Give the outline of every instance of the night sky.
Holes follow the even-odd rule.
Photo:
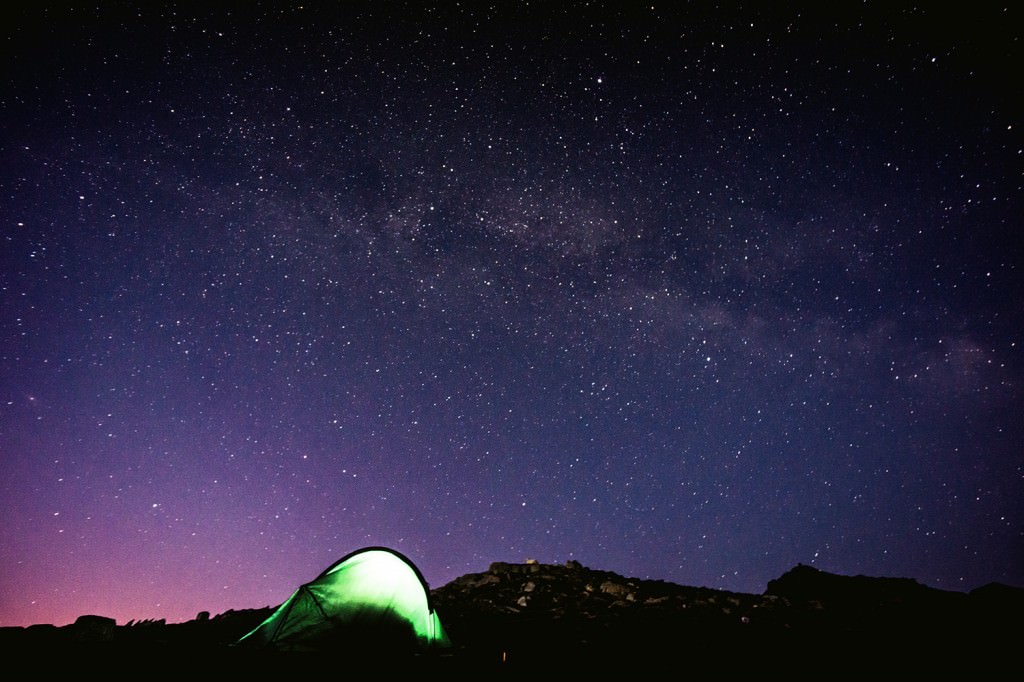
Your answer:
[[[1020,9],[977,2],[955,12],[884,2],[741,7],[675,3],[465,3],[431,10],[399,3],[262,3],[38,5],[3,10],[0,46],[0,625],[65,624],[84,613],[181,623],[198,613],[276,605],[338,558],[365,545],[387,545],[409,555],[433,587],[497,561],[565,562],[690,585],[760,593],[769,581],[800,562],[838,573],[909,577],[934,587],[966,591],[995,580],[1024,587],[1024,217]]]

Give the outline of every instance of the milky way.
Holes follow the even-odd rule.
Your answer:
[[[340,10],[261,2],[203,8],[163,5],[4,9],[0,114],[0,625],[70,622],[83,613],[183,621],[199,612],[275,605],[337,558],[364,545],[387,545],[409,555],[434,587],[498,560],[577,561],[623,574],[752,593],[800,561],[840,573],[911,577],[934,587],[965,591],[994,580],[1024,586],[1024,494],[1022,321],[1020,12],[995,6],[960,15],[883,3],[830,8],[692,7],[552,3],[449,6],[441,11],[375,1]]]

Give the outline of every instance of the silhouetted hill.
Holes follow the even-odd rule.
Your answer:
[[[431,592],[433,602],[455,646],[445,657],[386,661],[393,670],[402,665],[433,666],[447,673],[494,674],[548,670],[600,672],[672,665],[727,677],[769,672],[812,678],[823,673],[951,673],[976,674],[1013,661],[1021,633],[1017,619],[1024,604],[1024,590],[994,583],[967,594],[933,589],[909,579],[835,575],[801,564],[768,584],[765,594],[745,594],[627,577],[569,562],[564,565],[493,563],[486,572],[467,574]],[[229,646],[271,614],[272,608],[231,611],[212,617],[205,613],[186,623],[132,622],[119,626],[110,618],[83,616],[74,625],[0,629],[0,649],[9,660],[32,660],[37,671],[99,668],[109,673],[132,671],[134,678],[155,671],[200,678],[232,673],[261,678],[294,673],[295,666],[338,666],[337,656],[266,655]]]
[[[744,594],[627,577],[569,562],[565,565],[495,563],[484,573],[465,575],[433,592],[434,601],[454,641],[474,653],[538,663],[548,660],[576,660],[599,666],[682,660],[713,673],[755,673],[771,670],[809,677],[842,664],[844,671],[904,668],[907,673],[981,669],[1014,653],[1022,630],[1017,621],[1024,590],[993,584],[969,594],[937,590],[908,579],[834,575],[802,564],[770,583],[764,595]]]

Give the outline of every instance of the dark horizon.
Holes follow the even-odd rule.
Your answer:
[[[817,584],[819,589],[837,591],[847,599],[857,591],[893,599],[891,582],[900,583],[903,597],[897,597],[887,608],[900,607],[900,599],[915,591],[909,587],[923,588],[929,595],[941,595],[950,594],[972,596],[994,588],[1008,588],[1020,593],[1015,598],[1024,598],[1024,587],[995,582],[987,583],[968,591],[946,590],[923,584],[914,579],[896,576],[883,576],[847,575],[831,572],[808,564],[799,563],[768,582],[764,590],[756,592],[736,592],[725,590],[721,592],[749,597],[757,597],[773,594],[772,584],[789,580],[786,588],[801,584],[812,587]],[[431,592],[438,591],[450,594],[467,588],[459,586],[467,580],[486,573],[509,573],[517,571],[528,577],[531,573],[523,569],[538,568],[541,572],[550,568],[576,570],[584,574],[592,571],[607,572],[599,566],[585,566],[573,560],[563,563],[532,566],[527,562],[491,562],[488,567],[459,576],[443,585],[427,585]],[[287,597],[278,603],[229,608],[223,611],[199,610],[192,618],[176,621],[161,618],[114,620],[119,627],[143,626],[155,622],[164,622],[168,625],[182,625],[251,612],[265,611],[269,614],[287,602]],[[67,623],[36,623],[28,625],[0,627],[21,627],[48,626],[65,627],[93,619],[106,619],[111,617],[101,613],[84,613]],[[623,576],[610,572],[619,578],[628,581],[654,581],[664,585],[686,589],[709,590],[718,590],[704,586],[685,585],[656,578],[638,578],[634,576]],[[809,577],[805,574],[797,577],[802,569],[810,569],[816,577]],[[803,608],[800,600],[795,598],[795,608]],[[876,604],[871,608],[882,608],[881,604]],[[806,600],[814,599],[807,595]],[[819,584],[823,580],[829,582]]]

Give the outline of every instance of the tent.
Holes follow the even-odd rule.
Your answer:
[[[381,547],[369,547],[351,553],[330,566],[314,580],[301,586],[264,622],[240,639],[238,643],[288,651],[319,651],[340,649],[363,654],[370,652],[413,653],[452,646],[430,601],[428,585],[419,571],[408,558],[396,551]]]

